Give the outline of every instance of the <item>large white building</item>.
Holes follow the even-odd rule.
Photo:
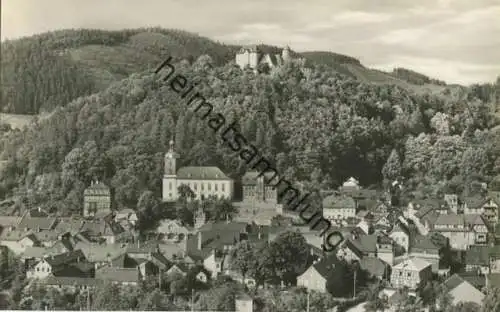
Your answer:
[[[180,155],[174,151],[174,142],[170,140],[170,150],[165,154],[164,165],[164,174],[162,184],[162,195],[163,201],[176,201],[179,197],[178,190],[179,186],[184,185],[188,186],[193,192],[196,199],[202,200],[212,196],[220,198],[232,199],[233,195],[233,180],[228,177],[217,167],[212,166],[206,167],[183,167],[176,171],[176,162]]]

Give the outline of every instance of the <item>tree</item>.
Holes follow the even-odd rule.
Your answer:
[[[138,226],[140,230],[144,230],[156,224],[158,219],[157,218],[157,212],[153,209],[159,205],[159,200],[155,196],[153,192],[147,190],[142,193],[138,201],[137,210],[139,214],[139,222]]]
[[[233,267],[237,269],[242,274],[243,280],[249,271],[255,264],[255,257],[258,256],[255,252],[255,248],[250,242],[246,241],[240,241],[231,252],[231,258]]]
[[[289,231],[280,234],[275,240],[271,242],[268,248],[271,256],[273,268],[279,278],[286,284],[294,282],[298,274],[303,272],[305,270],[310,253],[309,251],[309,247],[304,237],[299,232],[289,232]]]
[[[398,154],[396,150],[394,149],[393,149],[382,170],[382,174],[384,178],[385,179],[389,182],[391,182],[395,180],[401,176],[401,162]]]
[[[481,312],[499,311],[500,309],[500,288],[491,288],[493,289],[489,289],[485,297],[484,297],[480,311]]]

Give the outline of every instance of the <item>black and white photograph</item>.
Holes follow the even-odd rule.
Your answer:
[[[500,0],[0,0],[0,311],[323,312],[500,312]]]

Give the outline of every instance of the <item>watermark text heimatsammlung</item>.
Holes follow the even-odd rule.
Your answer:
[[[189,108],[194,103],[198,103],[194,110],[202,120],[206,120],[209,127],[221,136],[221,137],[234,152],[239,153],[240,158],[246,162],[246,165],[259,170],[259,177],[263,175],[266,184],[278,189],[278,197],[282,199],[287,199],[287,204],[290,210],[299,211],[299,215],[306,223],[310,224],[315,221],[310,228],[317,229],[322,224],[320,236],[324,237],[323,249],[326,251],[333,251],[343,240],[342,234],[337,231],[329,231],[331,228],[331,222],[323,217],[321,213],[317,211],[309,217],[304,214],[310,206],[306,204],[306,200],[311,194],[305,194],[301,199],[301,194],[299,190],[293,187],[291,183],[279,175],[277,170],[273,167],[269,161],[265,159],[255,146],[248,141],[238,130],[235,122],[228,124],[225,118],[222,114],[214,112],[214,107],[205,97],[195,90],[196,85],[189,82],[187,78],[181,74],[177,74],[170,55],[155,71],[157,75],[163,68],[168,67],[169,71],[167,75],[163,77],[163,81],[169,84],[170,88],[183,99]],[[275,184],[271,184],[274,180]]]

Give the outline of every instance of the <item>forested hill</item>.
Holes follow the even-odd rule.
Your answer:
[[[313,66],[305,71],[301,62],[289,63],[269,75],[243,71],[230,64],[218,66],[217,61],[204,54],[194,61],[180,60],[174,66],[191,81],[199,84],[198,89],[228,121],[237,121],[243,134],[269,159],[274,161],[279,171],[292,181],[301,182],[309,190],[333,188],[350,176],[357,177],[364,186],[403,177],[406,189],[427,195],[442,191],[469,192],[474,181],[489,182],[500,174],[500,130],[490,129],[497,123],[487,99],[496,97],[500,84],[488,89],[464,89],[459,95],[448,90],[440,95],[418,94],[392,84],[372,84],[349,78],[330,67]],[[24,193],[33,204],[64,213],[77,212],[81,206],[83,190],[94,177],[112,186],[117,206],[136,208],[141,194],[151,191],[159,198],[164,154],[173,135],[181,158],[179,165],[215,165],[235,179],[239,179],[246,168],[217,135],[186,106],[168,86],[161,83],[161,77],[144,72],[134,74],[92,95],[79,98],[57,109],[48,117],[26,130],[7,132],[0,141],[1,159],[6,160],[1,172],[0,193],[2,198]]]
[[[156,28],[116,31],[106,31],[94,29],[66,30],[51,32],[2,43],[2,54],[1,66],[2,84],[0,108],[4,113],[25,114],[36,114],[42,112],[49,112],[56,107],[65,105],[73,99],[103,90],[113,82],[123,79],[134,73],[148,70],[154,67],[168,54],[178,58],[185,59],[191,63],[201,55],[209,55],[217,66],[231,62],[240,47],[222,44],[194,34],[178,30],[169,30]],[[423,75],[407,71],[398,71],[394,73],[386,73],[366,68],[355,58],[330,52],[306,52],[301,55],[315,64],[322,64],[345,76],[361,81],[382,84],[395,84],[411,90],[441,91],[443,87]],[[279,52],[281,48],[273,47],[265,47],[269,50]]]

